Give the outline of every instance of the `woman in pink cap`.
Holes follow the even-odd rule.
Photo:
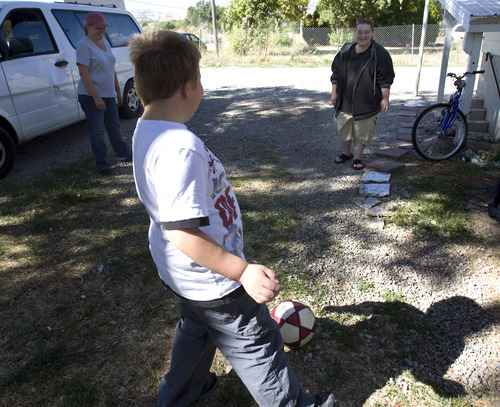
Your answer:
[[[119,161],[132,161],[132,156],[130,148],[123,140],[121,132],[117,106],[122,105],[122,96],[115,69],[116,59],[106,38],[106,27],[110,26],[101,13],[91,12],[86,15],[85,22],[85,37],[77,44],[76,51],[77,64],[81,78],[78,84],[78,100],[86,116],[91,146],[94,156],[97,168],[102,175],[111,175],[110,165],[107,159],[107,147],[104,134],[106,130],[111,145]]]

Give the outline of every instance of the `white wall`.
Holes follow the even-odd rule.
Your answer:
[[[496,141],[500,141],[500,95],[499,91],[500,83],[500,33],[497,32],[485,33],[483,41],[483,51],[481,69],[485,70],[485,74],[479,75],[477,89],[477,94],[484,99],[484,106],[487,111],[486,115],[486,119],[489,123],[489,133]],[[496,76],[496,85],[493,69],[495,70]]]
[[[500,55],[500,32],[488,32],[484,34],[483,45],[483,51],[484,53],[489,52],[496,55]]]

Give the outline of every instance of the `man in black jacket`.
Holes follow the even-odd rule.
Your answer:
[[[395,76],[391,57],[385,48],[373,40],[374,32],[374,27],[371,20],[359,20],[356,29],[356,42],[345,44],[332,62],[332,73],[331,78],[332,88],[331,101],[336,109],[336,113],[334,121],[336,132],[342,143],[343,152],[334,161],[339,164],[354,158],[353,169],[360,170],[364,168],[361,156],[365,147],[370,144],[376,130],[377,116],[380,111],[386,113],[390,105],[389,99],[390,89]],[[354,154],[351,153],[352,140],[354,140]]]

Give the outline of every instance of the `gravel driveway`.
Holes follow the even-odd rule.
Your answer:
[[[286,88],[290,91],[303,90],[307,93],[314,93],[315,105],[326,115],[321,118],[322,122],[312,123],[312,117],[307,119],[312,126],[327,126],[327,132],[331,134],[331,106],[329,100],[329,85],[330,68],[233,68],[202,68],[202,80],[206,93],[204,104],[209,103],[208,98],[214,90],[220,95],[236,93],[251,95],[255,89],[265,88],[272,92],[271,88]],[[7,182],[22,182],[34,178],[59,166],[91,155],[89,144],[87,138],[85,121],[35,139],[18,147],[14,170],[8,175]],[[415,81],[408,78],[416,78],[416,68],[396,68],[396,80],[393,86],[392,99],[393,106],[413,97],[415,90]],[[421,78],[419,90],[422,96],[436,94],[439,74],[439,68],[424,68]],[[288,110],[297,108],[296,104],[305,104],[301,108],[307,109],[307,98],[294,100],[286,94],[278,93],[274,96],[285,98],[279,102],[288,105]],[[136,120],[122,120],[122,130],[126,139],[131,140]],[[194,123],[210,121],[210,117],[203,117],[199,111],[190,124],[191,129]],[[389,113],[388,118],[396,118]]]
[[[367,216],[359,192],[361,174],[347,165],[335,165],[332,160],[340,150],[340,142],[333,136],[332,111],[330,100],[329,68],[203,68],[202,73],[205,95],[198,112],[188,125],[222,161],[230,175],[251,174],[259,164],[256,158],[257,151],[272,150],[279,156],[279,166],[291,173],[291,181],[282,187],[287,191],[284,204],[298,208],[306,220],[297,238],[302,247],[295,256],[283,259],[284,265],[304,261],[313,275],[325,283],[325,308],[333,312],[349,305],[361,313],[369,313],[380,297],[375,292],[363,292],[355,287],[364,280],[404,296],[409,317],[429,320],[438,328],[436,332],[399,332],[410,350],[416,341],[426,345],[417,354],[394,360],[393,378],[407,368],[421,381],[441,384],[454,393],[464,389],[469,393],[483,389],[492,405],[500,402],[500,346],[499,323],[492,320],[492,315],[499,316],[500,287],[498,276],[498,247],[473,248],[443,241],[422,240],[396,227],[383,227],[383,223]],[[83,122],[20,146],[14,171],[2,182],[23,183],[57,167],[91,155]],[[392,107],[389,114],[380,114],[377,135],[373,143],[366,151],[366,158],[396,135],[398,130],[398,108],[414,97],[416,68],[396,68],[396,81],[391,92]],[[352,380],[340,389],[339,399],[352,401],[350,405],[361,405],[382,384],[365,378],[366,372],[376,368],[369,355],[350,355],[359,366],[360,383]],[[437,91],[439,68],[425,68],[420,85],[420,93],[431,98]],[[343,249],[329,256],[324,256],[319,248],[325,241],[333,242]],[[136,120],[122,121],[124,136],[130,141]],[[131,177],[131,167],[121,165],[116,168],[118,177]],[[323,357],[318,349],[303,358],[315,360]],[[491,229],[498,233],[498,225],[490,224]],[[397,326],[392,333],[399,339]],[[374,336],[367,333],[367,342]],[[331,347],[337,346],[332,338]]]

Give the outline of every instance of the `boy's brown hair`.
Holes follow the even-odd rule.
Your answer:
[[[135,35],[130,42],[129,49],[130,56],[134,69],[134,77],[136,92],[145,107],[155,100],[170,98],[185,82],[192,81],[196,84],[200,74],[199,65],[201,55],[196,46],[183,35],[172,31],[160,30]]]

